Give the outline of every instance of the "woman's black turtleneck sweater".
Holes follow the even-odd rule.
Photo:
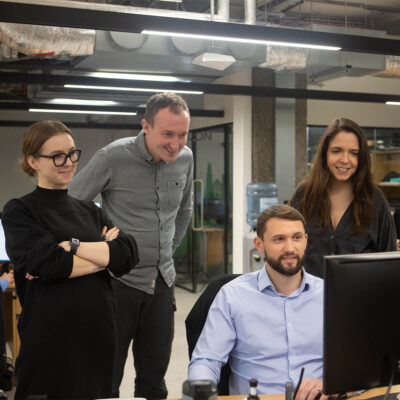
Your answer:
[[[57,244],[75,237],[82,242],[101,241],[101,230],[103,226],[113,227],[100,208],[90,202],[75,199],[68,195],[67,190],[54,190],[37,187],[35,191],[21,198],[9,201],[4,208],[2,220],[5,232],[7,252],[13,264],[17,291],[23,309],[18,325],[22,345],[16,363],[17,387],[15,399],[23,399],[30,395],[46,394],[49,399],[85,399],[110,397],[115,353],[116,331],[114,318],[115,304],[108,271],[104,270],[91,275],[69,279],[73,265],[73,256]],[[129,271],[138,261],[137,247],[133,238],[121,232],[118,238],[108,243],[110,250],[110,261],[108,267],[117,277]],[[40,277],[30,281],[25,278],[26,273]]]

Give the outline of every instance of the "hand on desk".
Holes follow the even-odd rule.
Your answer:
[[[323,384],[321,380],[314,378],[305,378],[302,382],[298,390],[297,395],[295,400],[323,400],[332,399],[338,396],[328,396],[323,394],[322,391]]]

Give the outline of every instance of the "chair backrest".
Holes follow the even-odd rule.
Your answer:
[[[211,281],[193,306],[185,321],[187,340],[189,352],[189,357],[191,360],[192,354],[207,318],[209,309],[215,297],[222,286],[241,275],[239,274],[232,274],[218,277]],[[218,395],[229,395],[229,384],[230,368],[228,362],[221,370],[220,380],[218,384]]]

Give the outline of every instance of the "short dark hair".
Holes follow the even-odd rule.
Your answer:
[[[20,165],[23,171],[32,177],[37,175],[37,172],[28,164],[27,160],[28,156],[34,156],[38,155],[44,143],[53,136],[63,133],[69,134],[72,138],[72,133],[61,121],[44,120],[43,121],[35,122],[26,129],[23,135],[23,139],[22,150],[23,156],[20,160]]]
[[[257,219],[256,231],[259,238],[263,239],[263,236],[266,230],[266,225],[268,221],[272,218],[277,218],[290,220],[295,221],[301,221],[303,225],[304,229],[306,229],[305,220],[303,216],[299,211],[292,207],[284,204],[276,204],[269,207],[262,212],[260,214]]]
[[[160,93],[154,95],[150,97],[146,104],[146,108],[144,118],[152,127],[153,125],[155,116],[161,109],[168,108],[172,113],[179,114],[183,111],[185,111],[190,115],[189,109],[185,100],[180,96],[176,94],[172,93]]]

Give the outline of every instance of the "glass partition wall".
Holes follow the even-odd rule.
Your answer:
[[[191,131],[188,140],[188,146],[192,149],[194,157],[194,177],[193,181],[194,201],[193,217],[183,241],[174,254],[175,267],[177,272],[176,285],[194,292],[202,290],[212,278],[232,272],[232,178],[231,174],[232,168],[232,124],[218,126]]]

